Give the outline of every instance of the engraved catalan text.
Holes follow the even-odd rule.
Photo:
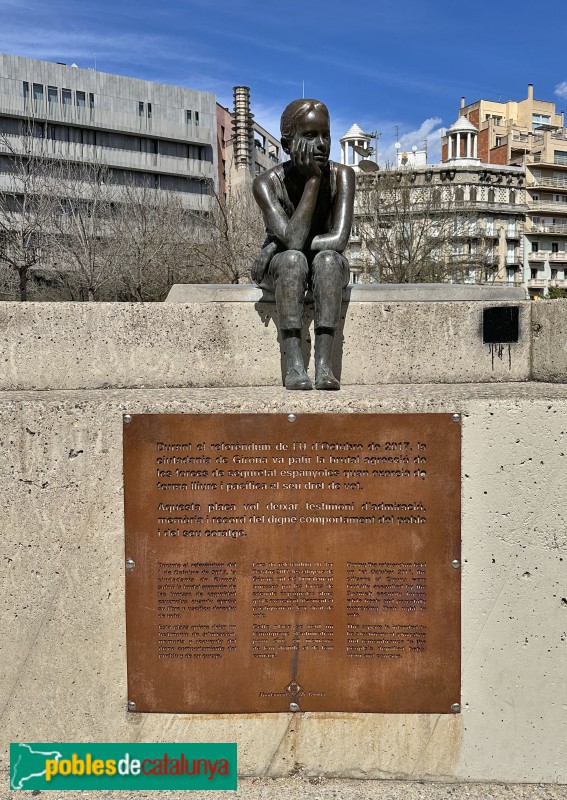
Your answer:
[[[264,618],[272,612],[286,611],[291,612],[307,612],[332,611],[334,602],[333,585],[334,567],[331,562],[254,562],[252,574],[252,613],[255,618]]]
[[[366,612],[390,613],[400,611],[410,613],[426,611],[427,583],[426,563],[421,562],[347,562],[346,576],[347,592],[347,616],[356,617]]]

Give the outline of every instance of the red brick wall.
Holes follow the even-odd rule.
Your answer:
[[[478,157],[482,163],[491,163],[490,159],[489,150],[488,143],[489,145],[488,128],[479,132],[477,139]]]
[[[448,145],[445,143],[442,144],[441,155],[441,162],[443,162],[447,161],[448,155]]]
[[[479,126],[479,109],[474,109],[469,112],[467,116],[470,122],[478,128]]]
[[[507,145],[502,146],[491,149],[490,154],[490,159],[489,163],[504,165],[508,164],[507,163]]]

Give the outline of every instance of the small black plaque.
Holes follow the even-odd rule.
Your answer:
[[[497,306],[483,309],[483,342],[490,344],[501,344],[518,342],[519,334],[519,306]]]

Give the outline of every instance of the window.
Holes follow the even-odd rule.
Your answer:
[[[495,201],[495,193],[494,189],[489,189],[488,192],[488,202],[490,203],[494,203]]]
[[[85,107],[86,105],[86,97],[85,92],[81,91],[77,91],[76,94],[76,105],[79,107]]]
[[[510,204],[515,204],[516,202],[516,194],[514,190],[510,190],[509,195],[509,200]]]
[[[223,147],[224,147],[226,143],[225,138],[225,126],[221,126],[221,143]]]
[[[192,111],[190,110],[186,110],[186,124],[192,124]]]
[[[148,102],[147,107],[147,117],[150,118],[152,117],[152,104]]]
[[[556,242],[552,242],[551,248],[552,246],[551,252],[554,253],[559,253],[559,244]]]
[[[557,273],[558,273],[557,269],[552,269],[551,272],[551,280],[557,280]]]
[[[537,280],[537,269],[532,269],[530,270],[531,276],[531,280]]]
[[[539,194],[533,194],[532,196],[532,200],[535,201],[539,201],[540,197]]]
[[[62,104],[65,105],[71,105],[72,103],[72,94],[70,89],[64,89],[66,88],[62,89]]]
[[[89,93],[89,107],[90,109],[94,108],[95,102],[94,95],[93,93]]]
[[[499,147],[503,145],[504,139],[504,137],[498,136],[496,136],[495,139],[495,147]]]
[[[492,216],[487,216],[486,219],[486,234],[489,235],[493,235],[494,231],[494,220]]]
[[[199,112],[197,111],[195,111],[195,125],[198,126],[199,126]]]
[[[28,99],[29,97],[29,82],[25,81],[23,81],[23,95],[24,99]]]
[[[514,219],[509,219],[508,221],[507,232],[508,237],[515,237],[516,233],[516,223]]]
[[[515,253],[514,244],[509,243],[507,246],[507,263],[510,264],[515,262]]]
[[[509,283],[513,283],[515,279],[515,270],[513,267],[507,269],[507,279]]]
[[[35,84],[34,82],[33,87],[33,98],[35,102],[39,102],[43,101],[43,85],[41,84]]]
[[[54,125],[49,124],[47,127],[47,138],[52,140],[56,140],[56,126]]]
[[[532,253],[536,253],[539,252],[539,242],[531,242],[531,251]]]
[[[157,154],[158,152],[158,140],[150,139],[149,142],[149,152],[153,154]]]
[[[144,115],[144,102],[140,101],[139,100],[138,107],[138,114],[140,117]]]
[[[532,129],[534,130],[540,126],[549,125],[551,119],[549,115],[542,114],[538,114],[534,113],[532,116]]]
[[[476,188],[472,187],[470,190],[470,202],[472,203],[476,203],[477,201],[477,192]]]
[[[58,101],[58,91],[57,87],[52,86],[48,86],[47,96],[48,100],[48,103],[57,103]]]

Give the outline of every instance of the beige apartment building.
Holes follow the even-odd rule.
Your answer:
[[[567,288],[567,133],[563,111],[557,111],[555,102],[535,100],[531,83],[525,99],[520,101],[498,102],[483,100],[467,105],[462,97],[460,114],[478,129],[478,154],[483,164],[519,166],[525,168],[527,213],[524,235],[522,239],[522,284],[526,286],[531,297],[545,296],[551,287]],[[443,141],[443,159],[448,159],[448,140]]]

